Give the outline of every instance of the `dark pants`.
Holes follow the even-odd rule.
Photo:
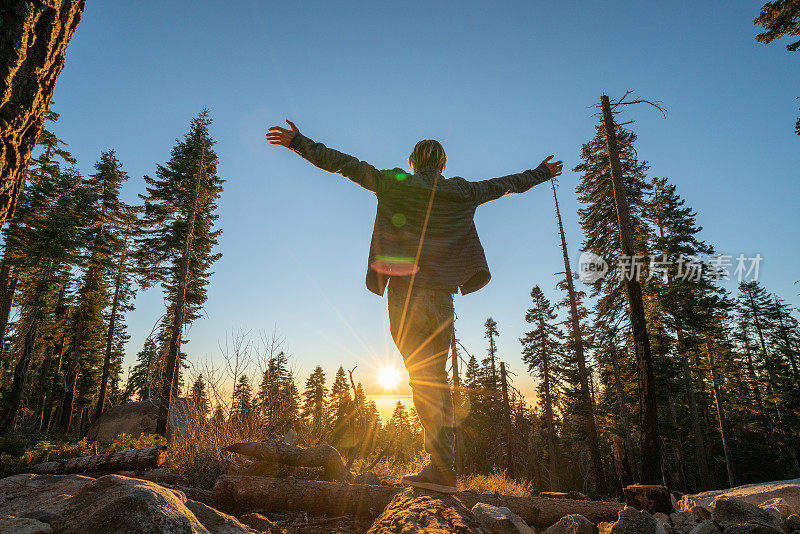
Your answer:
[[[392,278],[388,288],[388,304],[391,334],[401,354],[410,377],[414,405],[424,431],[425,450],[430,454],[432,462],[440,467],[452,469],[454,461],[453,414],[453,403],[446,370],[448,353],[453,333],[453,292],[446,290],[414,288],[409,296],[408,285],[404,280]]]

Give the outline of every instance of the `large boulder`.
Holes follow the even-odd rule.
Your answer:
[[[182,492],[167,489],[151,482],[114,475],[108,475],[99,478],[85,485],[81,491],[67,501],[61,511],[52,518],[50,524],[56,534],[84,534],[88,532],[107,532],[111,525],[116,534],[156,533],[161,534],[210,534],[209,530],[203,526],[186,505],[187,499]]]
[[[156,399],[148,399],[143,401],[114,406],[102,414],[87,432],[87,440],[105,443],[112,442],[119,435],[124,433],[133,437],[137,437],[143,434],[153,434],[156,430],[156,422],[160,401]],[[193,403],[187,398],[176,398],[172,400],[168,423],[169,432],[174,436],[185,436],[191,434],[198,421],[198,415]]]
[[[472,507],[471,511],[483,528],[492,534],[535,534],[535,531],[530,527],[516,514],[512,512],[506,507],[499,507],[484,503],[477,503]]]
[[[67,505],[71,498],[79,492],[94,479],[80,475],[20,474],[0,479],[0,517],[6,517],[10,516],[34,518],[47,523],[52,516],[58,513]]]
[[[684,509],[689,509],[692,503],[710,507],[714,500],[720,497],[732,497],[741,499],[755,505],[760,504],[771,499],[782,498],[786,505],[800,513],[800,479],[788,480],[744,485],[728,489],[709,491],[688,496],[684,499],[690,505]]]
[[[781,534],[783,530],[780,515],[761,508],[741,499],[725,497],[720,497],[713,503],[714,509],[712,518],[726,533],[729,527],[745,525],[758,525],[764,528],[758,529],[748,527],[752,532],[771,531],[775,534]]]
[[[366,534],[488,534],[477,519],[463,503],[455,496],[409,488],[395,495],[372,525]]]
[[[31,518],[3,517],[0,520],[0,534],[52,534],[52,528],[47,524]]]
[[[584,516],[577,514],[571,514],[562,518],[555,524],[547,528],[543,534],[597,534],[598,528]]]
[[[608,532],[611,534],[665,534],[665,530],[660,522],[656,521],[652,515],[645,511],[640,511],[630,506],[626,506],[623,510],[619,512],[618,520],[613,525]]]
[[[254,534],[256,531],[243,524],[234,517],[223,513],[202,503],[191,500],[187,500],[186,505],[205,528],[209,530],[212,534]]]

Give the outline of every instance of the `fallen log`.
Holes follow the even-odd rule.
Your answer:
[[[304,448],[283,442],[272,441],[264,442],[237,443],[226,448],[227,451],[252,457],[260,460],[258,469],[263,473],[269,470],[268,464],[280,464],[298,467],[322,467],[325,480],[342,480],[347,481],[352,480],[352,474],[345,466],[337,450],[329,445],[322,445],[308,448]]]
[[[305,480],[269,478],[225,475],[218,479],[213,490],[213,499],[215,507],[237,514],[247,511],[263,511],[270,512],[286,510],[301,511],[328,516],[351,515],[374,517],[379,515],[397,494],[407,488],[399,486],[379,486]],[[529,524],[538,527],[547,527],[557,522],[561,517],[571,514],[581,514],[594,523],[605,521],[616,521],[618,513],[624,506],[620,503],[565,499],[554,499],[468,492],[460,492],[455,495],[469,510],[478,502],[509,508]]]
[[[421,532],[444,532],[456,534],[483,534],[487,531],[482,529],[476,518],[470,511],[459,499],[449,495],[408,488],[395,496],[373,523],[366,534],[400,534],[408,532],[408,525],[418,525]]]
[[[32,467],[33,473],[46,474],[60,474],[81,473],[97,471],[106,471],[110,472],[123,471],[132,471],[157,468],[163,464],[166,458],[167,446],[154,446],[143,448],[95,455],[40,463]]]

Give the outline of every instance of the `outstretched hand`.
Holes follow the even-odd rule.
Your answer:
[[[546,165],[550,172],[551,178],[554,178],[560,175],[562,171],[563,162],[561,160],[553,162],[551,161],[554,157],[554,155],[550,155],[544,160],[543,160],[542,164]]]
[[[266,137],[270,144],[283,146],[289,148],[292,140],[299,131],[295,124],[288,120],[286,120],[287,124],[292,128],[290,130],[277,126],[270,127],[266,135]]]

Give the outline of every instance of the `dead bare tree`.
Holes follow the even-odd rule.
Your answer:
[[[637,372],[640,388],[640,415],[642,467],[640,480],[645,484],[660,484],[664,482],[661,466],[661,448],[658,421],[656,391],[652,358],[641,288],[637,277],[630,274],[623,276],[629,304],[630,319],[637,364]],[[617,136],[617,128],[613,115],[613,109],[621,105],[647,103],[664,112],[658,104],[643,99],[625,100],[632,93],[628,92],[612,106],[607,95],[601,95],[600,105],[610,165],[619,229],[622,256],[633,259],[635,255],[630,207],[622,174]]]

